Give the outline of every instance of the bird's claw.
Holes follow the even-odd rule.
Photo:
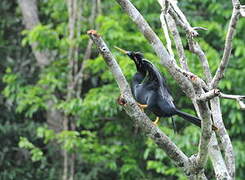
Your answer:
[[[155,124],[157,126],[158,125],[159,117],[157,117],[155,121],[152,123]]]
[[[144,112],[144,109],[148,107],[148,105],[147,104],[143,104],[137,103],[141,110]]]

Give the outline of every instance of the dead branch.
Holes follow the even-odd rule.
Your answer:
[[[165,16],[167,17],[167,21],[169,25],[169,31],[170,29],[172,36],[173,34],[173,40],[174,40],[177,51],[179,57],[179,61],[182,68],[186,71],[190,71],[188,66],[187,61],[185,54],[184,49],[181,38],[179,33],[175,22],[173,18],[168,14]]]
[[[156,126],[153,123],[140,109],[133,98],[131,92],[129,85],[124,76],[118,64],[105,43],[102,38],[98,35],[96,31],[90,30],[88,34],[101,53],[105,61],[113,75],[119,87],[121,94],[119,101],[125,110],[127,114],[131,117],[136,125],[141,128],[144,133],[148,136],[152,138],[159,147],[163,149],[174,162],[180,167],[184,169],[187,174],[189,167],[189,163],[188,158],[170,139]]]
[[[222,93],[220,93],[219,97],[226,99],[232,99],[237,101],[239,105],[241,110],[245,110],[245,105],[243,101],[245,100],[245,95],[230,95]]]
[[[215,97],[220,95],[220,90],[216,89],[214,89],[210,91],[202,94],[201,95],[199,98],[196,99],[199,101],[207,101]]]
[[[225,46],[223,56],[219,66],[211,83],[211,87],[216,88],[221,79],[224,77],[224,73],[226,69],[229,62],[229,60],[232,48],[232,41],[235,33],[236,27],[240,14],[240,4],[236,4],[235,5],[235,0],[233,0],[233,10],[229,25],[228,30],[226,37]],[[236,3],[240,2],[238,1],[236,1]]]

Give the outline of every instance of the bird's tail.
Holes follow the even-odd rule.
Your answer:
[[[201,127],[201,120],[198,118],[189,114],[176,109],[176,114],[180,116],[186,120],[200,127]],[[218,128],[216,126],[212,125],[212,130],[217,130]]]

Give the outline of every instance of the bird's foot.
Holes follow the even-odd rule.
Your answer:
[[[144,112],[144,109],[148,107],[148,105],[146,103],[145,105],[143,104],[137,103],[141,110]]]
[[[157,117],[155,121],[154,120],[153,124],[157,125],[159,120],[159,117]]]

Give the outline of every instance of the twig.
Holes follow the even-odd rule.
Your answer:
[[[95,44],[104,58],[104,59],[113,75],[120,89],[121,95],[119,99],[119,103],[123,106],[129,116],[132,117],[137,126],[141,128],[144,133],[155,141],[158,146],[164,150],[172,160],[174,160],[176,164],[186,170],[187,170],[189,165],[188,158],[162,131],[156,126],[150,120],[140,109],[133,98],[131,92],[129,85],[126,80],[118,64],[112,55],[110,51],[107,46],[103,40],[94,30],[89,30],[88,34]]]
[[[202,94],[201,95],[198,99],[197,97],[197,100],[202,101],[207,101],[215,97],[220,95],[220,90],[216,89],[214,89],[210,91]]]
[[[160,21],[161,19],[162,26],[165,36],[167,44],[167,48],[170,55],[174,60],[174,53],[173,53],[171,40],[169,36],[168,29],[168,24],[166,20],[166,15],[163,14],[163,11],[160,16]]]
[[[231,18],[229,25],[228,30],[226,37],[225,46],[223,56],[221,61],[219,67],[216,72],[214,78],[213,78],[211,83],[211,87],[215,88],[217,87],[220,80],[224,77],[224,73],[229,62],[229,60],[232,48],[232,41],[235,33],[237,22],[239,18],[240,14],[240,5],[238,4],[234,5],[233,3],[233,10]]]
[[[229,174],[233,179],[235,176],[235,158],[233,149],[231,141],[227,132],[224,126],[224,125],[221,114],[219,98],[215,98],[211,100],[211,106],[213,113],[214,122],[217,124],[220,129],[217,133],[221,141],[221,146],[224,151],[225,161]],[[223,56],[218,69],[212,81],[210,86],[214,88],[218,86],[219,81],[223,78],[225,70],[228,64],[232,46],[232,41],[235,31],[236,26],[239,16],[242,11],[239,11],[240,4],[239,0],[232,0],[233,8],[233,10],[228,30],[226,37],[225,47],[224,51]],[[241,108],[242,109],[244,109],[243,103],[242,101],[238,101]]]
[[[185,16],[182,12],[177,5],[177,1],[175,1],[167,0],[170,2],[171,6],[169,13],[173,16],[174,15],[172,14],[176,14],[174,16],[177,17],[178,17],[179,21],[183,23],[180,23],[183,25],[184,29],[188,32],[191,37],[193,37],[198,36],[198,32],[192,27],[191,26],[188,22]]]
[[[167,49],[172,59],[174,59],[174,54],[172,50],[171,40],[169,36],[168,29],[168,24],[166,18],[166,14],[163,12],[166,11],[167,13],[167,8],[165,3],[167,2],[164,0],[165,1],[161,0],[158,0],[159,3],[162,7],[162,11],[160,15],[160,19],[162,27],[165,37],[167,43],[166,47],[167,45]]]
[[[206,77],[208,83],[210,83],[212,79],[212,76],[209,65],[207,58],[205,54],[198,43],[191,37],[188,37],[187,35],[188,40],[189,48],[190,46],[190,51],[191,51],[196,54],[199,58],[203,68],[205,77]]]
[[[180,19],[178,15],[174,10],[170,8],[169,11],[170,14],[181,27],[186,31],[187,35],[187,37],[190,49],[193,53],[197,54],[201,62],[207,82],[211,82],[212,78],[212,77],[209,66],[208,61],[203,51],[197,42],[194,41],[193,37],[197,35],[198,35],[196,31],[197,30],[206,30],[206,28],[198,27],[191,27],[191,26],[186,19],[186,17],[184,15],[179,8],[178,8],[182,15],[182,19],[185,19],[184,21]],[[177,4],[174,6],[177,7]]]
[[[245,110],[245,105],[243,101],[244,99],[245,101],[245,95],[230,95],[222,93],[220,93],[220,97],[226,99],[231,99],[236,100],[239,104],[240,108],[243,110]]]
[[[169,13],[175,20],[176,18],[176,22],[187,32],[189,36],[193,37],[198,36],[198,32],[192,27],[191,26],[186,19],[186,17],[184,15],[180,10],[177,5],[176,3],[174,6],[170,6],[173,8],[169,8]],[[179,15],[178,13],[179,12],[181,12]],[[176,10],[177,8],[178,10],[178,12]],[[172,4],[174,4],[173,2]],[[183,15],[180,15],[181,14]]]
[[[224,162],[222,155],[218,149],[216,152],[214,148],[210,148],[209,151],[212,155],[211,159],[213,164],[217,165],[219,167],[214,167],[216,176],[220,178],[225,177],[223,178],[231,179],[231,177],[234,177],[235,171],[234,153],[233,151],[231,142],[229,137],[224,126],[220,109],[220,105],[218,101],[217,103],[218,98],[213,98],[215,99],[211,99],[210,104],[211,102],[212,113],[213,119],[216,124],[215,125],[219,127],[219,131],[217,132],[221,140],[221,144],[223,147],[225,157],[226,161],[226,165]],[[179,16],[170,7],[169,12],[175,20],[187,33],[187,37],[189,41],[189,45],[191,49],[194,53],[198,55],[201,61],[208,84],[209,83],[210,83],[212,79],[212,74],[211,76],[210,70],[207,59],[204,53],[198,43],[194,41],[193,36],[190,35],[190,25],[185,23],[179,19]],[[198,113],[199,111],[199,107],[198,107],[195,99],[192,99],[193,102],[197,111]],[[204,29],[202,28],[194,28],[193,29],[197,30],[200,29]],[[220,168],[224,169],[221,171],[218,169]],[[224,168],[222,167],[227,167],[228,168]],[[236,1],[238,0],[233,0]]]
[[[241,5],[240,7],[240,11],[241,17],[245,17],[245,5]]]
[[[188,66],[187,61],[184,50],[181,38],[179,33],[175,22],[173,18],[169,15],[167,15],[167,20],[169,27],[170,32],[172,33],[175,44],[177,51],[177,53],[179,57],[179,61],[181,66],[185,71],[189,71],[189,67]]]

